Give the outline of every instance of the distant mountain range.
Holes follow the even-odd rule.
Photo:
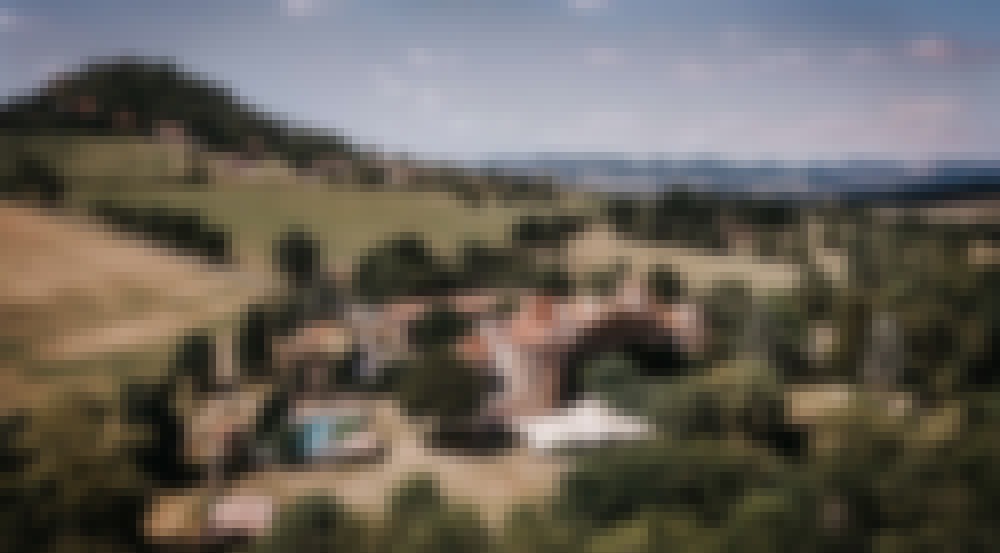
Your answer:
[[[481,162],[482,168],[532,173],[541,172],[551,174],[561,181],[584,188],[605,191],[652,192],[683,184],[693,189],[727,193],[761,193],[795,197],[835,197],[843,199],[887,199],[903,197],[914,199],[955,198],[1000,194],[1000,161],[976,161],[942,160],[919,164],[888,160],[848,160],[840,162],[736,162],[715,158],[673,159],[636,159],[623,156],[596,156],[584,154],[549,155],[544,154],[533,157],[495,157]]]
[[[367,166],[379,166],[378,156],[363,151],[339,133],[290,123],[246,104],[237,93],[206,77],[190,73],[170,60],[124,57],[95,60],[28,93],[0,102],[0,133],[33,134],[77,132],[88,133],[152,133],[163,120],[179,122],[204,145],[220,151],[258,150],[275,153],[300,168],[309,167],[317,160],[331,156],[344,157]],[[1000,161],[980,162],[944,160],[918,165],[895,161],[859,160],[836,162],[790,163],[775,161],[749,163],[730,161],[711,155],[690,159],[650,158],[642,159],[616,154],[538,154],[498,155],[481,162],[449,164],[472,171],[492,170],[523,175],[523,184],[543,186],[544,180],[535,178],[540,172],[579,188],[603,191],[649,192],[676,185],[726,193],[767,193],[793,197],[886,198],[930,199],[1000,195]]]

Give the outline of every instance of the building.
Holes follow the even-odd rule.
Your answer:
[[[487,416],[506,420],[526,433],[529,443],[547,443],[555,439],[542,438],[540,433],[563,431],[571,434],[588,425],[577,422],[599,418],[611,434],[630,429],[626,434],[640,435],[641,421],[623,419],[605,407],[583,400],[579,374],[584,364],[602,352],[624,347],[639,351],[640,358],[657,360],[649,365],[659,365],[667,370],[680,369],[686,355],[700,352],[705,343],[704,320],[696,306],[690,304],[662,305],[650,302],[640,290],[626,284],[617,297],[600,300],[589,298],[562,300],[545,296],[524,296],[519,310],[509,317],[484,321],[475,332],[461,341],[457,350],[466,359],[497,374],[503,384],[491,398],[486,409]],[[602,435],[600,430],[590,438]]]

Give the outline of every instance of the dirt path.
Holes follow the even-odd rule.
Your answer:
[[[255,475],[246,481],[238,483],[234,493],[263,493],[277,497],[280,502],[287,502],[297,497],[314,493],[332,493],[349,505],[377,518],[382,514],[386,500],[397,486],[416,473],[426,472],[437,478],[446,496],[455,503],[478,507],[488,523],[499,526],[513,506],[549,496],[554,493],[563,473],[569,468],[568,462],[558,457],[538,455],[523,449],[504,456],[478,458],[447,456],[426,448],[422,441],[420,428],[405,419],[394,402],[379,402],[374,422],[393,447],[385,463],[354,468],[337,466],[270,471]]]

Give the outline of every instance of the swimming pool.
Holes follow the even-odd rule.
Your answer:
[[[354,434],[364,429],[364,417],[356,415],[313,415],[304,418],[298,429],[302,439],[302,452],[305,457],[320,457],[338,454],[342,444]]]

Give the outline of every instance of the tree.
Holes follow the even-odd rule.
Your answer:
[[[430,417],[437,423],[438,428],[461,426],[478,415],[487,396],[493,387],[493,379],[478,369],[463,362],[448,348],[437,347],[427,350],[415,356],[400,376],[399,390],[402,406],[408,415],[419,418]]]
[[[745,343],[746,322],[750,319],[752,307],[752,292],[745,281],[728,279],[716,282],[708,296],[707,309],[711,337],[710,358],[717,360],[728,360],[741,353],[740,349]]]
[[[624,258],[618,258],[614,264],[591,272],[585,276],[576,288],[586,290],[591,294],[598,297],[609,297],[617,292],[622,281],[629,273],[630,269],[629,266]]]
[[[380,302],[395,297],[435,295],[453,288],[455,284],[455,278],[447,264],[436,256],[430,246],[421,235],[414,233],[401,233],[366,250],[356,266],[353,276],[353,287],[356,294],[364,300],[370,302]]]
[[[176,406],[177,383],[175,374],[164,379],[153,381],[134,380],[124,383],[121,396],[123,419],[129,425],[141,431],[142,438],[134,444],[134,457],[136,465],[150,481],[167,488],[186,486],[195,483],[200,475],[198,470],[187,462],[184,456],[184,421]]]
[[[499,247],[494,247],[481,240],[469,240],[462,243],[458,272],[458,279],[462,287],[469,289],[484,289],[507,286],[512,284],[517,272],[517,258],[508,251]]]
[[[278,514],[269,535],[260,539],[252,550],[256,553],[280,553],[292,551],[306,553],[324,553],[332,551],[347,551],[363,553],[371,550],[372,540],[366,523],[362,517],[350,511],[333,498],[319,495],[302,498]]]
[[[41,206],[50,208],[64,205],[69,191],[65,178],[57,173],[52,166],[39,158],[21,151],[16,157],[13,176],[9,177],[11,183],[6,192],[17,198],[30,199],[38,202]]]
[[[21,460],[19,470],[0,473],[0,489],[16,508],[14,512],[3,509],[0,527],[17,528],[4,536],[14,551],[134,551],[141,543],[141,519],[149,484],[133,462],[133,445],[140,436],[122,420],[121,413],[105,400],[80,393],[74,393],[32,409],[20,429],[7,437],[10,454]]]
[[[604,202],[603,209],[603,217],[614,230],[623,235],[631,235],[637,231],[641,212],[638,201],[624,196],[613,196]]]
[[[547,509],[536,505],[523,505],[515,508],[508,517],[498,549],[503,552],[516,553],[578,553],[582,545],[579,535],[571,525],[554,517]]]
[[[583,459],[577,470],[567,476],[556,504],[557,516],[588,523],[596,530],[607,529],[651,509],[687,513],[706,526],[724,524],[731,506],[741,500],[747,491],[754,488],[767,488],[776,476],[766,458],[734,449],[721,441],[707,440],[672,442],[652,440],[594,452]]]
[[[589,392],[597,394],[611,402],[615,407],[633,412],[641,409],[645,384],[640,368],[634,359],[623,351],[621,352],[609,352],[597,357],[582,366],[583,388]]]
[[[575,283],[568,271],[562,267],[556,266],[549,266],[538,269],[528,287],[533,288],[542,294],[560,297],[569,297],[575,293]]]
[[[216,367],[216,344],[213,336],[207,330],[196,330],[183,337],[176,349],[175,356],[171,363],[170,372],[182,378],[190,379],[198,393],[210,393],[217,388]]]
[[[322,269],[322,257],[321,246],[318,240],[302,226],[294,226],[285,230],[281,237],[275,243],[273,256],[275,269],[282,274],[296,287],[304,287],[314,282]]]
[[[681,300],[686,294],[686,285],[683,277],[674,266],[658,265],[653,268],[648,277],[649,288],[657,302],[662,303],[672,303]]]
[[[458,339],[470,333],[473,328],[473,322],[470,318],[459,313],[443,304],[435,304],[431,310],[423,317],[412,323],[409,334],[410,338],[409,342],[419,350],[424,351],[452,346]]]
[[[556,248],[560,247],[577,232],[582,229],[584,222],[581,218],[567,215],[544,217],[537,215],[525,215],[517,220],[511,228],[510,240],[513,245],[529,249],[544,248]]]
[[[839,295],[834,315],[835,326],[838,338],[835,346],[833,368],[833,378],[850,382],[857,382],[859,368],[865,345],[871,309],[867,300],[861,293],[848,291]]]
[[[430,474],[415,474],[402,483],[394,492],[387,507],[387,520],[382,529],[378,552],[403,552],[424,553],[447,552],[488,552],[493,544],[489,535],[477,513],[471,510],[450,505],[443,496],[436,480]]]

